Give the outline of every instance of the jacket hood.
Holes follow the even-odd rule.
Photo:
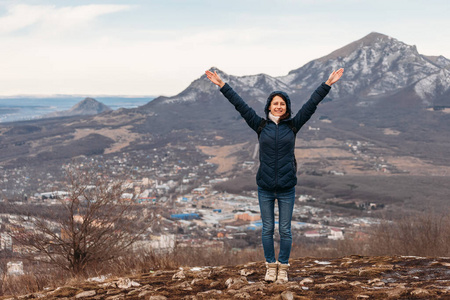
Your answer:
[[[286,92],[280,91],[275,91],[271,93],[268,98],[265,106],[264,111],[266,115],[266,118],[268,118],[270,104],[273,98],[278,95],[279,96],[283,98],[283,99],[286,103],[286,110],[289,114],[288,120],[289,119],[292,117],[291,102],[289,97]]]

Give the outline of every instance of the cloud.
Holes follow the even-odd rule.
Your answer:
[[[29,30],[34,33],[60,33],[80,26],[84,26],[95,19],[100,16],[117,12],[129,9],[132,6],[126,5],[89,5],[62,7],[58,7],[54,5],[28,5],[21,4],[17,5],[12,5],[7,7],[6,15],[0,17],[0,34],[5,35],[10,34],[14,34],[22,30]]]

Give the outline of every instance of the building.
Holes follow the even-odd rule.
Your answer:
[[[310,230],[312,231],[307,231],[304,233],[305,237],[312,238],[322,237],[321,236],[321,235],[319,231],[317,230]]]
[[[199,187],[201,188],[196,188],[192,190],[192,192],[193,194],[204,195],[208,194],[208,189],[205,187]]]
[[[11,261],[7,263],[7,274],[10,275],[24,275],[23,266],[23,262],[21,261]]]
[[[248,221],[253,222],[251,221],[256,221],[261,219],[260,215],[255,213],[246,212],[244,213],[239,213],[234,215],[235,220],[239,220]]]
[[[335,228],[331,228],[330,230],[330,234],[328,235],[328,239],[336,240],[340,240],[344,239],[343,231],[341,229]]]
[[[5,250],[12,250],[12,239],[10,235],[6,233],[0,233],[0,249]]]
[[[170,217],[170,218],[175,219],[187,220],[200,219],[199,214],[195,213],[185,213],[183,214],[172,214]]]

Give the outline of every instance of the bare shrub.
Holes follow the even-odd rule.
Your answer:
[[[17,210],[22,217],[22,226],[17,226],[13,228],[12,236],[16,244],[20,246],[22,255],[30,260],[57,266],[74,274],[86,273],[88,268],[97,266],[126,254],[131,245],[140,237],[140,233],[147,228],[137,226],[136,214],[131,214],[134,203],[129,199],[123,199],[123,195],[126,188],[121,181],[106,180],[93,171],[71,170],[67,173],[69,195],[60,199],[60,205],[52,206],[52,211],[42,212],[38,215],[23,211]]]
[[[368,245],[368,253],[372,255],[409,255],[432,256],[446,256],[450,255],[450,217],[444,214],[440,215],[432,214],[424,214],[420,215],[404,217],[397,221],[393,222],[386,221],[375,227],[372,232],[370,242]]]

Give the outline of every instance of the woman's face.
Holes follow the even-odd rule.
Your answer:
[[[274,116],[279,117],[285,114],[286,112],[286,104],[282,97],[277,95],[272,100],[270,105],[269,110]]]

